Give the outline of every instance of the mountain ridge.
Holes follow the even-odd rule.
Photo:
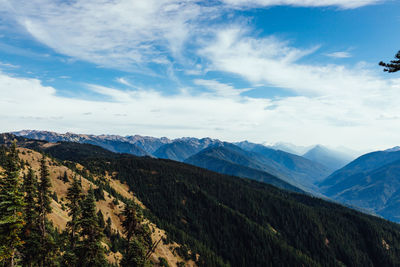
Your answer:
[[[332,199],[368,210],[393,221],[400,222],[400,151],[389,152],[385,151],[377,151],[363,155],[335,172],[320,183],[321,192]]]

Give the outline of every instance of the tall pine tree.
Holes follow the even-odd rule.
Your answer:
[[[128,242],[130,242],[132,238],[135,234],[137,228],[139,224],[139,220],[136,214],[136,208],[133,202],[129,201],[125,206],[125,207],[122,214],[124,217],[124,221],[123,219],[122,225],[124,229],[124,233],[126,236]]]
[[[25,194],[24,199],[25,203],[24,212],[24,216],[25,224],[23,230],[23,235],[24,243],[22,251],[23,256],[22,261],[23,266],[33,266],[38,264],[37,259],[37,249],[41,247],[41,239],[39,230],[38,225],[38,200],[37,183],[37,179],[35,174],[33,170],[29,168],[28,173],[24,178],[23,186],[23,190]]]
[[[23,243],[21,239],[23,224],[23,195],[21,191],[21,186],[19,180],[20,168],[19,163],[18,152],[16,148],[16,144],[14,141],[6,158],[5,167],[5,172],[0,179],[0,263],[6,266],[15,266],[16,262],[16,253]]]
[[[124,217],[122,224],[127,241],[127,246],[124,252],[123,257],[121,264],[123,266],[146,266],[146,251],[145,240],[147,236],[147,233],[143,227],[141,218],[142,217],[138,216],[135,204],[133,202],[129,201],[125,206],[124,210],[122,214]]]
[[[104,249],[101,243],[103,236],[101,228],[99,227],[98,220],[96,213],[96,207],[94,193],[93,189],[91,187],[81,205],[81,214],[79,222],[81,229],[80,233],[81,239],[79,246],[79,262],[80,266],[86,267],[93,266],[105,266],[107,262],[106,261],[104,253]]]
[[[66,250],[63,256],[63,263],[67,266],[78,266],[77,250],[76,246],[79,240],[78,232],[80,228],[79,222],[81,213],[81,203],[83,198],[82,189],[80,181],[74,175],[72,183],[67,192],[67,197],[66,197],[68,201],[67,205],[68,209],[68,215],[70,216],[70,220],[67,222],[67,226],[66,231],[68,235],[67,246]]]
[[[50,192],[51,184],[49,174],[48,166],[46,164],[46,157],[43,155],[40,162],[40,179],[38,185],[38,222],[40,234],[40,239],[41,243],[39,255],[40,261],[40,266],[47,266],[51,265],[51,256],[54,251],[54,243],[51,236],[49,234],[49,226],[47,220],[47,216],[51,211],[51,190]]]

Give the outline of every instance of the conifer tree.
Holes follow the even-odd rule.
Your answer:
[[[80,234],[81,240],[79,246],[79,255],[80,253],[79,262],[80,266],[102,266],[106,265],[106,262],[104,253],[104,249],[101,243],[103,236],[101,229],[98,224],[98,219],[96,213],[96,207],[94,193],[93,189],[91,187],[81,205],[81,210],[82,210],[79,222],[81,229]]]
[[[66,230],[68,234],[67,249],[63,256],[63,261],[65,265],[70,266],[77,266],[77,259],[78,261],[77,255],[76,246],[79,239],[78,230],[79,232],[79,220],[81,212],[81,204],[83,197],[81,184],[75,176],[74,177],[71,185],[68,189],[66,198],[68,201],[67,205],[68,209],[68,214],[71,219],[67,223],[67,228]]]
[[[64,183],[67,183],[69,181],[67,171],[65,171],[63,176],[62,179]]]
[[[24,221],[22,213],[23,207],[23,195],[21,191],[19,179],[20,169],[18,156],[18,152],[16,148],[16,143],[14,142],[11,147],[10,151],[7,156],[4,168],[5,172],[0,179],[0,263],[6,266],[15,266],[16,262],[16,257],[17,251],[23,243],[21,239],[22,230]]]
[[[38,225],[38,206],[37,179],[35,174],[33,170],[29,168],[28,173],[24,178],[23,186],[23,190],[25,194],[24,199],[25,204],[24,211],[24,216],[25,224],[23,230],[23,235],[24,243],[22,251],[23,256],[22,261],[23,266],[32,266],[37,264],[37,250],[41,245],[40,241],[41,241]]]
[[[124,218],[122,225],[124,229],[124,233],[126,236],[128,243],[130,242],[135,233],[135,231],[139,223],[138,219],[136,215],[136,208],[133,202],[129,201],[125,206],[125,207],[122,214],[123,214]]]
[[[97,213],[98,220],[99,226],[103,231],[105,227],[104,216],[103,214],[100,209]]]
[[[6,154],[7,148],[3,145],[1,145],[0,148],[0,166],[4,166],[6,163]]]
[[[110,238],[112,234],[112,230],[111,226],[112,222],[110,217],[109,216],[106,222],[106,225],[104,231],[105,235],[109,238]]]
[[[122,224],[127,241],[127,246],[123,255],[123,258],[121,262],[121,266],[145,266],[146,262],[146,249],[144,245],[143,238],[139,235],[143,234],[140,217],[137,214],[136,208],[134,203],[130,201],[125,206],[124,210],[122,214],[124,217]]]
[[[50,257],[53,252],[54,244],[49,233],[49,228],[46,217],[51,211],[51,190],[50,192],[51,185],[48,168],[46,164],[46,159],[43,154],[40,164],[40,179],[38,183],[38,223],[40,234],[40,250],[39,254],[40,262],[40,266],[48,266],[50,263]]]

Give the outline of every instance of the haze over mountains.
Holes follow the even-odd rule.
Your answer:
[[[354,158],[350,156],[340,152],[331,150],[323,146],[319,145],[317,145],[312,148],[306,152],[306,153],[302,156],[308,159],[319,163],[323,165],[328,167],[332,171],[339,169],[343,167],[348,163],[352,161]]]

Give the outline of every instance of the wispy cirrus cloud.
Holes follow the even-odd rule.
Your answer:
[[[87,1],[62,1],[40,0],[29,1],[15,0],[0,2],[0,9],[15,20],[19,24],[25,28],[27,32],[39,41],[60,53],[79,59],[110,67],[132,67],[136,64],[146,64],[151,63],[164,64],[169,62],[168,55],[175,55],[179,54],[195,21],[206,15],[206,11],[194,1],[166,0],[131,1],[132,0],[110,1],[106,0],[98,1],[91,0]]]
[[[346,51],[336,51],[338,52],[327,53],[326,56],[334,58],[348,58],[352,57],[351,53]]]

